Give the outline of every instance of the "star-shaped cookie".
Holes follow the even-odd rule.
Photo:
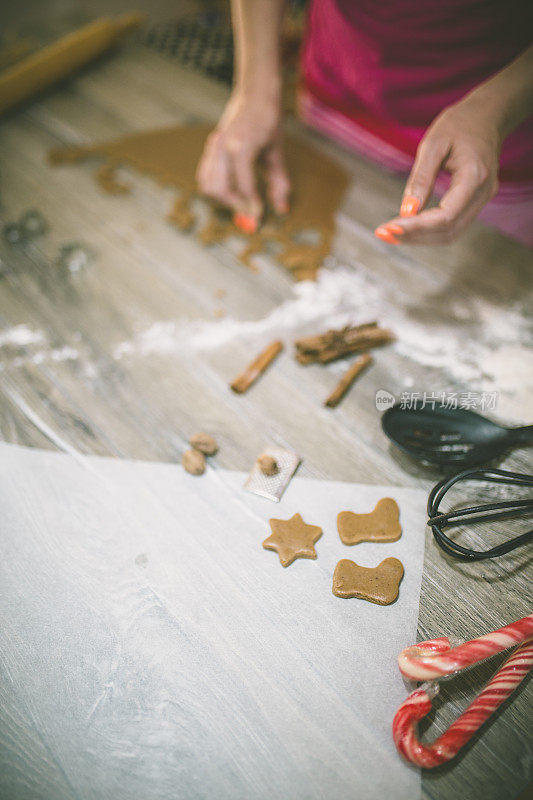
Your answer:
[[[316,559],[317,555],[314,546],[315,542],[321,537],[322,531],[321,527],[306,524],[298,513],[288,520],[270,519],[272,533],[263,543],[264,548],[278,552],[282,566],[287,567],[297,558],[307,558]]]

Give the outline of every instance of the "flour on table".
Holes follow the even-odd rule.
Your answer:
[[[77,360],[79,356],[78,350],[70,346],[52,347],[44,331],[34,329],[24,323],[0,331],[0,372],[7,367],[18,368],[28,364],[38,365],[49,360],[57,362]]]
[[[239,341],[246,342],[254,339],[287,336],[306,331],[313,332],[324,327],[340,327],[350,324],[356,314],[361,317],[360,307],[363,297],[371,298],[376,306],[378,299],[378,291],[370,286],[363,286],[360,277],[351,270],[342,268],[335,270],[322,270],[319,274],[317,281],[303,281],[295,285],[291,297],[272,310],[266,317],[256,320],[238,320],[228,317],[220,321],[184,323],[170,321],[156,323],[137,335],[134,340],[118,344],[114,354],[116,358],[131,355],[167,354],[182,349],[201,351],[211,350]]]
[[[293,286],[291,296],[262,318],[253,320],[226,318],[216,321],[160,321],[140,332],[132,339],[121,343],[114,350],[114,357],[168,355],[181,351],[206,352],[230,345],[235,342],[267,342],[273,338],[291,339],[296,336],[376,320],[392,329],[398,339],[392,346],[407,360],[427,368],[427,386],[415,386],[407,363],[401,379],[401,388],[425,391],[461,391],[498,392],[497,414],[512,421],[528,421],[533,389],[533,339],[526,314],[517,304],[505,307],[490,302],[483,298],[469,298],[468,302],[457,301],[452,305],[453,319],[423,295],[415,299],[380,281],[362,264],[320,270],[316,282],[304,281]],[[333,371],[345,368],[343,363],[328,367]]]
[[[25,347],[29,345],[41,344],[46,340],[43,331],[33,329],[29,326],[24,324],[20,324],[0,331],[0,348],[11,346],[14,347]]]

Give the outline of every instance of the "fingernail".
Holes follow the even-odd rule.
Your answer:
[[[251,216],[241,213],[236,213],[233,218],[234,224],[242,231],[247,234],[252,234],[256,232],[258,225],[257,219]]]
[[[375,229],[374,234],[377,238],[381,239],[381,240],[391,244],[399,244],[395,237],[392,233],[388,228],[383,226],[379,226],[379,227]]]
[[[410,195],[403,198],[400,210],[400,217],[410,217],[416,215],[420,207],[420,201],[417,197]]]
[[[379,227],[384,227],[385,229],[398,236],[400,236],[404,235],[405,231],[405,229],[399,225],[392,223],[388,223],[385,225]]]

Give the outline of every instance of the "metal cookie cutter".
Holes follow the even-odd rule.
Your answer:
[[[256,460],[243,487],[250,492],[266,498],[275,502],[279,502],[283,493],[300,463],[301,459],[294,451],[277,447],[268,447],[261,454],[271,456],[277,461],[278,471],[275,475],[265,475],[261,470]]]
[[[402,651],[398,659],[400,671],[407,679],[428,681],[411,693],[399,708],[394,718],[392,728],[394,741],[398,751],[407,761],[424,768],[436,767],[452,759],[502,703],[507,699],[526,676],[533,666],[533,614],[495,631],[452,648],[448,639],[444,637],[419,643]],[[438,679],[454,674],[495,654],[517,645],[518,646],[459,718],[432,744],[426,745],[417,739],[416,724],[430,712],[433,699],[439,692]]]

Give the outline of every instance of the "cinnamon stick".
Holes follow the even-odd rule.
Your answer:
[[[364,353],[350,366],[330,395],[326,400],[324,405],[332,408],[337,406],[350,388],[359,374],[372,363],[373,359],[368,353]]]
[[[340,341],[344,341],[347,336],[352,335],[356,335],[368,329],[375,329],[378,324],[376,321],[366,323],[355,326],[349,326],[339,329],[331,329],[321,334],[313,335],[301,338],[295,341],[295,346],[300,349],[310,352],[317,353],[327,346]]]
[[[280,341],[274,341],[248,366],[244,372],[240,375],[230,384],[230,388],[237,393],[244,393],[257,379],[267,368],[271,363],[283,349],[283,343]]]
[[[347,327],[340,330],[330,330],[322,334],[303,338],[295,341],[296,353],[296,359],[302,364],[308,364],[316,362],[326,363],[355,352],[386,344],[394,339],[393,333],[389,330],[378,326],[377,321],[351,327]]]

